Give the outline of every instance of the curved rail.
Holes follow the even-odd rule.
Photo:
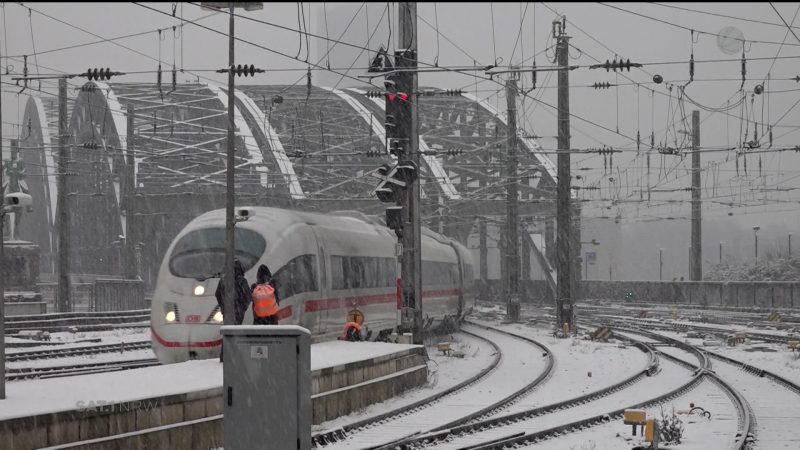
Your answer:
[[[518,401],[525,394],[539,386],[551,376],[555,363],[555,359],[551,351],[543,344],[533,339],[504,330],[489,326],[467,321],[466,324],[509,336],[513,338],[522,340],[540,348],[543,350],[543,356],[548,357],[546,366],[539,376],[522,388],[514,392],[484,408],[476,412],[431,429],[428,433],[446,430],[458,425],[465,424],[483,416],[491,415]],[[392,450],[396,448],[406,448],[408,441],[417,441],[416,437],[419,433],[414,434],[376,447],[367,447],[371,450]]]
[[[546,367],[540,375],[530,383],[517,392],[511,394],[489,406],[469,415],[432,429],[431,431],[439,431],[472,421],[480,417],[491,415],[515,403],[520,400],[522,395],[526,394],[537,387],[549,378],[552,374],[555,363],[555,359],[551,351],[541,343],[533,339],[493,327],[482,325],[472,322],[466,322],[471,325],[484,328],[519,339],[523,340],[541,348],[544,356],[548,358]]]
[[[412,448],[416,445],[429,445],[444,441],[454,437],[470,434],[512,423],[519,422],[568,408],[579,406],[619,391],[639,381],[645,376],[655,373],[658,367],[658,358],[652,348],[637,342],[636,347],[648,354],[648,361],[642,370],[613,385],[572,399],[568,399],[557,403],[516,413],[470,423],[445,429],[441,426],[433,430],[438,432],[424,435],[401,442],[400,448]],[[515,435],[493,440],[499,442],[509,438],[519,436]],[[492,442],[480,444],[485,445]]]
[[[711,370],[711,364],[707,351],[702,351],[694,346],[673,338],[655,333],[646,330],[638,329],[634,330],[626,329],[627,332],[644,335],[656,340],[667,343],[673,346],[695,354],[701,363],[700,369],[696,372],[696,376],[707,376],[723,390],[736,406],[740,420],[740,431],[737,433],[736,442],[733,447],[738,450],[746,450],[754,439],[755,417],[747,401],[741,393]]]
[[[462,449],[479,450],[504,449],[519,445],[534,443],[557,436],[563,433],[579,431],[592,426],[608,422],[622,417],[625,409],[639,409],[662,403],[667,400],[680,396],[697,386],[707,376],[715,382],[732,398],[739,412],[740,422],[740,431],[737,435],[734,448],[738,450],[746,450],[752,441],[752,427],[754,422],[751,418],[750,408],[746,401],[739,393],[710,371],[710,360],[697,349],[670,338],[642,330],[625,330],[632,333],[640,333],[657,340],[665,341],[673,341],[683,349],[697,355],[700,365],[696,366],[683,362],[681,364],[691,366],[697,369],[691,380],[675,389],[658,397],[604,414],[598,415],[582,420],[562,425],[538,432],[512,436],[490,442],[482,443]],[[675,358],[664,354],[669,360]]]
[[[494,348],[496,355],[491,364],[472,377],[458,384],[438,393],[407,405],[384,413],[376,416],[348,424],[340,428],[312,435],[312,445],[315,447],[324,446],[345,438],[348,434],[361,428],[367,427],[385,420],[391,417],[405,414],[463,389],[477,382],[497,367],[500,361],[502,353],[500,349],[496,344],[481,336],[461,330],[463,332],[486,342]]]
[[[705,349],[704,352],[713,357],[724,361],[730,364],[735,365],[756,376],[761,377],[765,376],[775,381],[788,389],[800,394],[800,385],[789,380],[773,372],[768,371],[734,359]]]

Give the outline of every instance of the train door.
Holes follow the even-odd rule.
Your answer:
[[[457,276],[456,291],[458,298],[457,317],[461,317],[464,310],[464,302],[465,304],[464,291],[465,286],[464,277],[464,259],[456,246],[451,241],[449,244],[452,248],[455,254],[458,273]]]
[[[329,294],[328,281],[329,277],[327,271],[328,264],[325,249],[322,244],[323,240],[319,236],[314,226],[309,226],[314,238],[317,256],[318,288],[317,296],[314,300],[318,300],[327,299]],[[325,331],[328,310],[324,308],[311,308],[315,310],[309,313],[314,315],[312,334],[319,334]]]

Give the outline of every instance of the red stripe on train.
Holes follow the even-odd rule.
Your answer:
[[[353,305],[360,306],[385,303],[389,303],[397,300],[397,292],[362,296],[356,296],[339,298],[319,299],[309,300],[305,302],[304,312],[313,312],[332,309],[346,308]],[[459,294],[457,289],[444,289],[446,290],[426,291],[423,292],[423,299],[427,297],[439,297]]]
[[[222,339],[211,341],[191,342],[168,341],[158,335],[158,334],[152,326],[151,329],[151,333],[154,338],[159,342],[159,344],[165,347],[213,347],[221,345]]]
[[[280,309],[277,314],[277,318],[279,321],[292,315],[292,306],[290,305],[288,306]]]

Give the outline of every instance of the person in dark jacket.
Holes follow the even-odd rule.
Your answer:
[[[276,282],[269,268],[265,265],[261,264],[258,269],[256,282],[251,285],[250,289],[252,294],[258,284],[269,284],[273,289],[276,303],[279,307],[280,301]],[[255,314],[255,302],[253,306],[254,307],[253,322],[254,325],[277,325],[278,321],[277,314],[264,317],[260,317]]]
[[[234,272],[235,274],[234,285],[236,293],[234,301],[234,325],[240,325],[243,323],[244,316],[251,302],[251,292],[244,274],[244,269],[239,259],[234,259]],[[218,304],[224,315],[225,283],[225,274],[223,274],[217,287],[215,294]]]
[[[245,313],[247,310],[251,301],[251,292],[244,274],[244,269],[241,263],[238,259],[234,259],[234,271],[235,275],[234,284],[236,294],[234,300],[234,325],[241,325],[243,321]],[[215,294],[220,310],[225,313],[224,303],[225,295],[225,273],[220,278]],[[220,361],[223,360],[221,348]]]

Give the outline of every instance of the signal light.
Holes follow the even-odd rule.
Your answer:
[[[397,166],[396,169],[396,178],[399,180],[409,184],[416,180],[418,172],[416,166],[411,162],[407,162]]]
[[[402,236],[403,225],[402,216],[402,206],[395,206],[393,207],[386,208],[386,221],[387,227],[395,231],[398,237]]]
[[[398,139],[391,139],[389,142],[389,153],[399,158],[404,152],[404,147],[403,142]]]
[[[404,92],[388,92],[387,91],[386,96],[389,101],[394,101],[396,98],[400,100],[405,102],[408,101],[409,96],[408,93]]]

